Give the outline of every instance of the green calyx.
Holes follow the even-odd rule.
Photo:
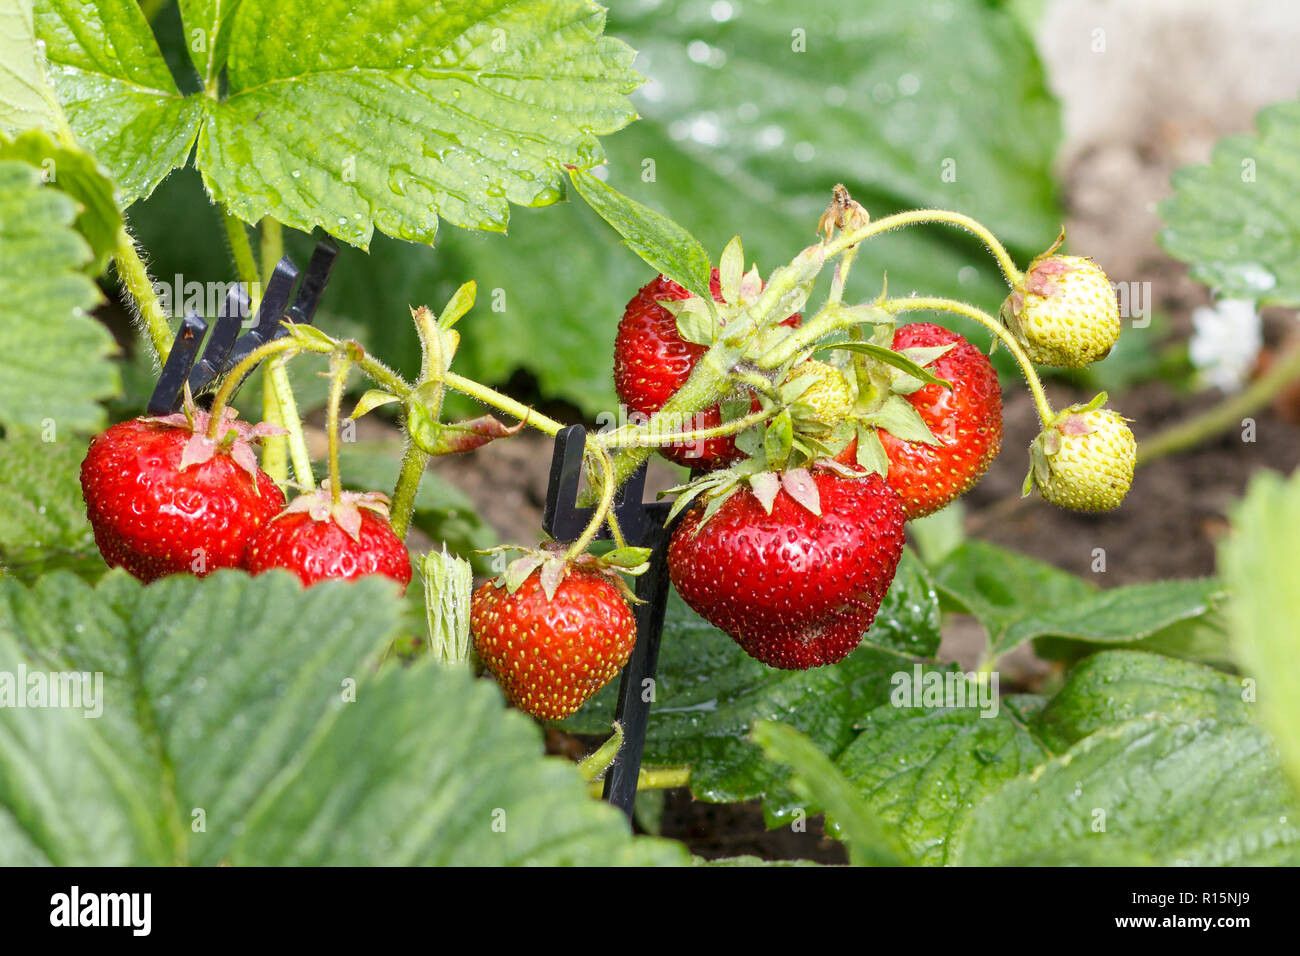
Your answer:
[[[535,572],[539,572],[539,582],[548,600],[553,600],[560,584],[573,568],[578,567],[598,572],[610,580],[629,603],[640,603],[625,578],[636,577],[648,570],[651,551],[647,548],[627,546],[617,547],[602,555],[583,553],[574,558],[566,558],[566,544],[547,541],[534,549],[515,545],[504,545],[476,552],[482,554],[518,554],[491,583],[494,587],[503,588],[513,595]]]

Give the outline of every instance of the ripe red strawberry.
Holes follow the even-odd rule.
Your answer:
[[[914,323],[897,328],[892,344],[893,350],[957,344],[926,368],[955,387],[951,390],[937,384],[927,385],[905,397],[915,407],[941,445],[937,446],[900,440],[883,429],[878,433],[889,460],[888,483],[901,495],[909,520],[936,512],[967,491],[983,475],[999,451],[1002,434],[1001,392],[997,374],[986,356],[963,337],[943,327],[926,323]]]
[[[679,335],[675,317],[658,302],[686,300],[692,294],[672,279],[660,275],[638,291],[629,303],[619,324],[614,353],[614,381],[618,396],[631,412],[649,415],[659,410],[688,379],[695,364],[707,350],[705,346],[688,342]],[[680,464],[703,470],[723,467],[741,457],[731,436],[659,449],[664,456]],[[696,414],[690,422],[683,424],[682,430],[698,430],[721,425],[721,406],[714,405]],[[723,302],[718,271],[714,268],[709,286],[716,302]],[[802,319],[797,313],[781,324],[797,327]]]
[[[825,470],[812,472],[821,513],[819,517],[781,488],[776,494],[769,514],[750,489],[737,490],[703,525],[704,503],[694,504],[672,536],[668,556],[671,579],[684,600],[704,618],[734,638],[750,656],[779,669],[803,669],[841,661],[860,643],[893,579],[904,543],[904,513],[899,496],[875,473],[862,478],[846,478]]]
[[[97,547],[110,566],[123,568],[146,583],[168,574],[191,572],[202,576],[218,568],[239,567],[247,542],[256,530],[280,510],[285,499],[270,477],[258,468],[250,440],[283,431],[272,426],[235,422],[233,409],[225,410],[222,441],[212,442],[205,438],[210,416],[190,405],[187,412],[156,418],[139,418],[116,424],[92,439],[81,469],[81,486]]]
[[[569,563],[557,567],[562,577],[548,598],[545,566],[531,571],[512,591],[502,579],[486,582],[472,595],[471,624],[476,653],[516,707],[539,719],[558,720],[573,714],[620,671],[630,656],[636,640],[636,621],[617,583],[599,569]]]
[[[381,574],[400,582],[404,591],[412,576],[409,552],[387,522],[387,497],[378,493],[341,492],[337,502],[333,501],[327,480],[318,491],[298,496],[284,511],[265,524],[249,542],[243,565],[253,575],[276,567],[292,570],[307,587],[323,579],[353,579],[366,575]]]

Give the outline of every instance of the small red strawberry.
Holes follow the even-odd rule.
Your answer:
[[[636,622],[621,585],[600,567],[532,554],[517,560],[501,578],[482,584],[472,596],[471,627],[477,654],[515,706],[538,719],[557,720],[570,716],[615,676],[628,661],[636,641]]]
[[[630,411],[648,416],[659,410],[688,379],[697,361],[707,350],[706,346],[686,341],[680,334],[675,316],[658,302],[691,299],[691,293],[672,279],[660,275],[638,291],[629,303],[619,324],[614,353],[614,378],[617,395]],[[731,436],[660,449],[664,456],[677,463],[701,470],[720,468],[741,457]],[[696,414],[691,421],[682,424],[682,430],[700,430],[721,425],[720,405],[714,405]],[[710,287],[715,302],[723,303],[719,269],[712,271]],[[802,318],[797,314],[786,319],[783,325],[798,327]],[[758,410],[756,401],[751,408]]]
[[[799,469],[777,475],[769,472],[749,478],[749,487],[734,491],[711,516],[705,503],[694,504],[672,536],[668,556],[671,579],[684,600],[704,618],[734,638],[750,656],[779,669],[803,669],[838,662],[855,649],[871,623],[893,579],[904,543],[902,501],[877,473],[854,479],[828,471]]]
[[[217,568],[238,567],[250,536],[283,507],[284,497],[269,476],[258,468],[251,440],[284,431],[268,424],[253,425],[236,421],[234,409],[226,409],[218,441],[206,438],[210,417],[187,401],[187,411],[162,417],[133,419],[113,426],[92,439],[81,469],[81,483],[89,520],[99,549],[109,566],[122,567],[145,583],[172,573],[206,574]]]
[[[902,440],[882,428],[878,434],[889,461],[888,482],[902,497],[909,520],[936,512],[969,490],[988,468],[1000,449],[1002,433],[1001,392],[997,374],[986,356],[963,337],[943,327],[927,323],[914,323],[897,328],[891,347],[896,351],[953,345],[949,350],[925,368],[955,386],[950,390],[939,384],[928,384],[903,397],[917,410],[939,444]]]
[[[382,574],[400,583],[404,592],[412,577],[409,552],[388,523],[388,497],[379,493],[341,492],[334,501],[327,479],[317,491],[298,496],[285,510],[264,525],[249,543],[242,565],[253,575],[275,568],[291,569],[307,587],[323,579],[354,579],[365,575]]]

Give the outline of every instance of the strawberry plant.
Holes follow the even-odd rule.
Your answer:
[[[590,0],[415,5],[267,0],[142,6],[130,0],[24,0],[5,12],[7,72],[0,74],[0,284],[13,306],[0,331],[0,717],[0,862],[30,864],[686,864],[683,844],[640,832],[592,795],[593,782],[632,752],[643,790],[683,786],[700,802],[758,801],[771,828],[820,814],[856,864],[1295,863],[1300,843],[1289,544],[1300,531],[1300,482],[1261,476],[1240,507],[1217,577],[1106,587],[975,538],[927,548],[926,535],[1003,455],[1019,455],[1029,507],[1112,513],[1142,478],[1122,400],[1053,404],[1038,367],[1084,369],[1105,359],[1124,331],[1101,249],[1061,252],[1048,174],[1055,111],[1013,14],[960,5],[934,30],[930,64],[949,92],[905,72],[912,53],[892,46],[850,75],[789,72],[789,94],[726,164],[708,151],[752,124],[751,84],[784,20],[763,7],[731,47],[740,67],[711,88],[682,59],[716,70],[733,7],[715,4],[699,40],[684,43],[684,19],[628,15],[618,30],[647,54],[646,118],[635,124],[633,53]],[[617,422],[583,433],[580,530],[501,544],[437,465],[532,432],[567,442],[565,423],[618,396]],[[177,272],[237,285],[280,331],[242,338],[163,415],[139,407],[188,329],[175,319],[212,312]],[[313,232],[346,246],[317,317],[275,304],[274,279]],[[872,36],[906,34],[912,3],[809,12],[854,54]],[[682,465],[649,548],[619,518],[653,456]],[[616,677],[658,632],[642,695],[649,727],[619,725]],[[957,79],[985,62],[1027,119],[1014,130]],[[1027,646],[1056,666],[1053,682],[1012,692],[998,686],[1005,657]],[[968,671],[940,651],[944,615],[968,615],[987,637]],[[862,146],[842,102],[862,92],[904,102]],[[1005,402],[1022,381],[1038,432],[1029,448],[1003,448]],[[953,142],[893,136],[919,108],[962,117]],[[783,190],[767,141],[792,134],[809,181]],[[917,166],[960,144],[971,171],[941,190]],[[682,154],[655,202],[636,151]],[[503,381],[518,368],[567,405],[526,401]],[[585,761],[544,755],[543,733],[586,752]],[[679,68],[689,104],[665,95],[658,78]]]

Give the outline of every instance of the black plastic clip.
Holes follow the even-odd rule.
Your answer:
[[[299,271],[287,255],[278,262],[260,300],[255,325],[242,336],[238,336],[248,309],[247,293],[240,287],[231,288],[224,301],[212,332],[202,346],[209,325],[195,313],[188,313],[182,322],[148,405],[149,414],[164,415],[180,409],[185,382],[196,395],[213,386],[257,348],[286,334],[284,319],[308,325],[313,319],[339,251],[333,243],[324,241],[317,244],[293,304],[288,304]]]
[[[643,502],[646,467],[644,463],[622,487],[613,509],[628,544],[651,548],[650,567],[636,579],[635,591],[644,603],[636,605],[637,639],[632,655],[622,672],[615,717],[624,728],[624,743],[605,777],[603,797],[631,818],[634,811],[639,774],[647,731],[669,587],[667,556],[670,529],[664,526],[670,506],[666,503]],[[556,436],[542,528],[559,542],[578,538],[594,511],[576,504],[581,484],[586,432],[582,426],[570,426],[560,431]],[[603,528],[600,537],[608,537],[607,528]]]

